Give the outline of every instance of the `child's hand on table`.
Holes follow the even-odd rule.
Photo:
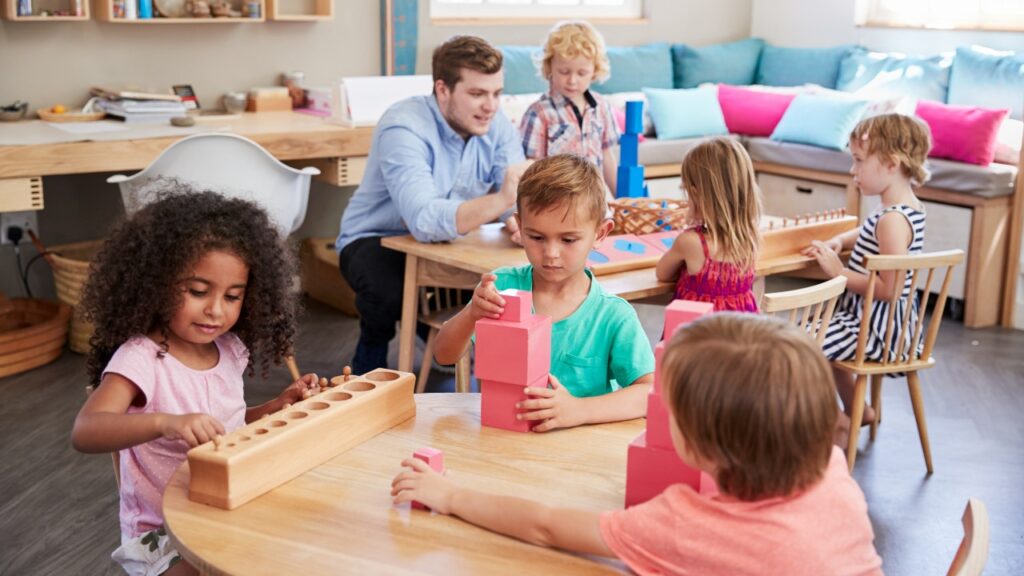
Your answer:
[[[313,394],[319,391],[319,379],[315,373],[310,373],[304,375],[299,379],[292,383],[279,394],[278,400],[285,404],[294,404],[299,402],[307,396],[307,392]]]
[[[529,411],[517,415],[517,419],[530,421],[544,420],[531,429],[535,432],[544,432],[560,428],[566,428],[578,426],[586,422],[585,413],[585,406],[583,400],[574,397],[552,373],[549,378],[551,388],[526,387],[525,392],[531,399],[517,403],[516,408]]]
[[[836,249],[842,247],[834,245],[832,239],[828,243],[816,240],[814,240],[811,246],[802,251],[802,255],[814,257],[825,274],[832,278],[839,276],[843,272],[844,266]]]
[[[407,502],[418,501],[432,510],[441,514],[450,514],[455,487],[452,482],[434,470],[425,462],[416,458],[408,458],[402,461],[403,470],[393,479],[391,494],[395,504]]]
[[[216,437],[225,434],[225,429],[222,423],[211,415],[199,413],[181,415],[171,414],[165,414],[159,426],[162,437],[168,440],[183,440],[191,449],[212,440]]]
[[[486,273],[481,276],[481,283],[474,289],[470,310],[471,317],[474,321],[482,319],[498,319],[504,310],[505,301],[498,292],[495,286],[496,275],[490,273]]]

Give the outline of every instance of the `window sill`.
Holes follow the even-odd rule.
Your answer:
[[[552,25],[566,19],[558,17],[538,17],[536,18],[431,18],[430,23],[435,26],[519,26],[542,25]],[[646,18],[588,18],[587,21],[593,24],[614,25],[646,25],[651,22]]]
[[[946,27],[917,25],[887,22],[875,22],[869,21],[855,25],[859,28],[871,28],[894,29],[951,32],[1024,32],[1024,26],[1006,25],[1008,26],[988,26],[978,25],[952,26]]]

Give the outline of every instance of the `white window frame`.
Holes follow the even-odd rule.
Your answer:
[[[890,27],[950,30],[1024,31],[1024,1],[1020,0],[856,0],[856,25],[866,27]]]
[[[478,19],[499,21],[506,20],[588,19],[641,19],[643,15],[643,0],[430,0],[430,18],[447,20],[460,19]]]

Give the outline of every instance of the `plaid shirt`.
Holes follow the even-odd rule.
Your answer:
[[[520,128],[525,156],[532,159],[538,159],[561,153],[575,154],[591,160],[597,167],[602,168],[604,150],[618,144],[619,130],[610,105],[607,101],[588,90],[584,94],[587,104],[581,112],[567,97],[550,93],[544,95],[528,109],[521,121]]]

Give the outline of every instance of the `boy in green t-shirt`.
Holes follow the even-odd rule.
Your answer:
[[[505,303],[498,291],[511,288],[531,291],[535,312],[552,317],[551,367],[550,388],[526,388],[526,395],[534,397],[518,404],[521,419],[541,422],[532,429],[539,432],[591,423],[625,420],[645,416],[647,395],[653,380],[654,360],[651,347],[633,308],[621,298],[607,294],[584,266],[591,249],[609,235],[613,223],[607,219],[603,180],[596,167],[585,159],[564,153],[536,161],[523,175],[519,184],[516,216],[530,265],[516,268],[504,268],[483,275],[470,304],[442,327],[435,343],[435,357],[440,364],[453,363],[468,349],[477,319],[499,317]]]

